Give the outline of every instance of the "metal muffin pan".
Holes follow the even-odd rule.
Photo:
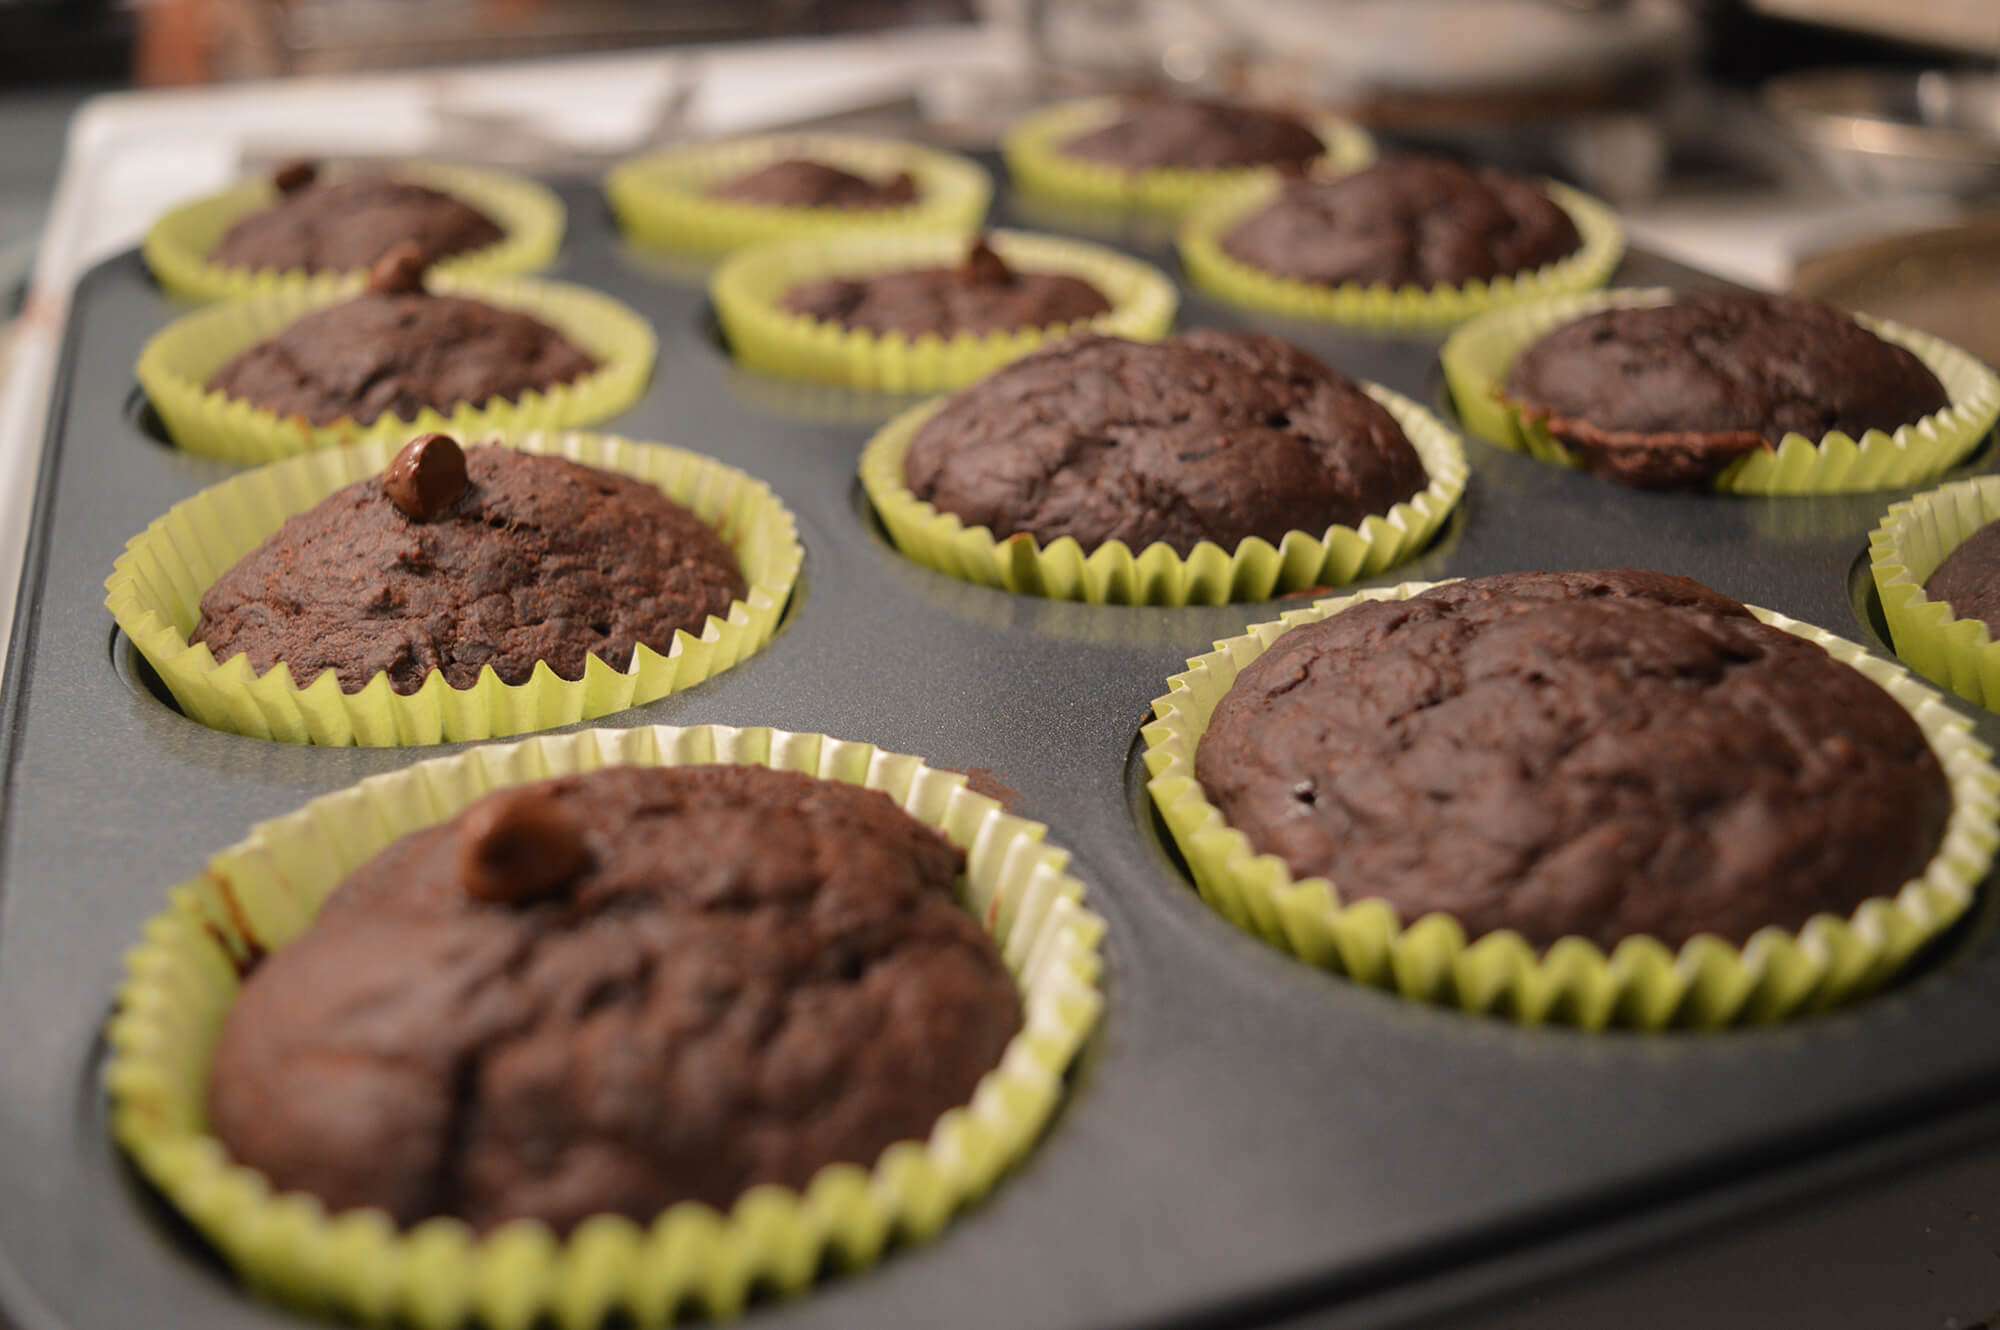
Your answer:
[[[1107,1011],[1047,1137],[994,1193],[929,1243],[750,1314],[752,1327],[867,1328],[950,1324],[965,1330],[1116,1330],[1160,1326],[1388,1325],[1635,1250],[1689,1227],[2000,1138],[2000,951],[1991,899],[1893,990],[1839,1012],[1770,1029],[1651,1037],[1523,1028],[1415,1004],[1312,969],[1240,933],[1201,903],[1155,827],[1134,742],[1152,700],[1191,654],[1284,608],[1272,602],[1199,609],[1095,607],[1015,597],[934,574],[899,557],[875,524],[853,474],[869,424],[802,422],[729,365],[701,291],[622,249],[594,189],[569,189],[570,232],[556,276],[613,293],[655,321],[662,340],[656,377],[639,405],[601,428],[697,449],[767,480],[797,516],[808,559],[788,616],[768,649],[717,679],[600,724],[724,722],[824,731],[997,776],[1021,813],[1047,822],[1106,921]],[[246,1295],[122,1160],[107,1134],[100,1034],[130,945],[173,885],[263,817],[443,749],[335,750],[283,745],[209,731],[165,706],[102,606],[102,582],[126,540],[176,501],[234,472],[150,438],[131,372],[142,341],[177,313],[129,252],[81,281],[61,360],[5,697],[6,798],[0,845],[0,1305],[22,1330],[243,1330],[314,1323]],[[1544,568],[1636,566],[1675,571],[1877,647],[1854,568],[1871,524],[1897,495],[1772,500],[1636,493],[1468,440],[1473,475],[1462,508],[1430,550],[1380,582]],[[1179,324],[1263,327],[1310,347],[1347,372],[1437,403],[1434,341],[1366,338],[1234,311],[1187,292]],[[1715,280],[1636,254],[1617,281],[1715,286]]]

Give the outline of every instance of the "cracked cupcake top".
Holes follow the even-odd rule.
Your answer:
[[[308,931],[258,964],[231,1009],[215,1055],[208,1104],[214,1130],[236,1161],[263,1172],[277,1189],[309,1191],[333,1210],[376,1205],[403,1226],[448,1213],[481,1230],[530,1216],[564,1234],[591,1214],[618,1213],[643,1223],[685,1199],[725,1208],[748,1188],[766,1183],[799,1188],[828,1163],[870,1165],[893,1142],[927,1137],[940,1114],[967,1101],[1021,1023],[1019,992],[989,937],[953,900],[963,854],[878,792],[759,767],[615,768],[499,791],[450,820],[400,839],[341,883]]]
[[[1293,529],[1318,535],[1334,524],[1352,525],[1418,493],[1428,482],[1422,463],[1391,415],[1354,384],[1295,346],[1262,334],[1201,329],[1154,344],[1087,335],[1043,348],[957,394],[915,434],[905,465],[906,481],[917,498],[1003,537],[1026,532],[1046,544],[1067,535],[1089,550],[1116,538],[1135,551],[1162,541],[1184,556],[1205,540],[1231,550],[1252,535],[1277,543]]]
[[[384,671],[398,694],[414,693],[434,669],[454,688],[470,688],[489,664],[504,683],[519,684],[543,661],[563,679],[582,679],[589,655],[625,670],[639,642],[665,655],[678,629],[700,634],[709,615],[723,616],[746,589],[732,552],[712,527],[643,480],[557,458],[492,446],[465,449],[461,483],[446,496],[432,479],[435,467],[402,466],[412,450],[442,436],[426,436],[407,447],[385,475],[348,486],[292,519],[208,588],[191,642],[206,643],[219,663],[244,653],[259,674],[285,661],[300,688],[330,669],[349,693]]]
[[[1223,251],[1245,264],[1281,277],[1322,285],[1403,286],[1456,285],[1536,269],[1575,252],[1583,243],[1568,214],[1532,181],[1487,168],[1469,169],[1439,158],[1397,157],[1331,179],[1291,181],[1271,203],[1237,223],[1220,239]]]
[[[1743,292],[1681,296],[1668,305],[1605,309],[1563,325],[1526,348],[1509,371],[1504,395],[1524,413],[1546,419],[1551,433],[1584,457],[1593,470],[1632,485],[1661,486],[1704,481],[1742,452],[1776,446],[1792,431],[1814,441],[1837,429],[1859,439],[1869,428],[1892,432],[1950,404],[1936,376],[1911,352],[1864,329],[1845,313],[1815,301]]]
[[[1736,602],[1684,577],[1627,571],[1507,574],[1442,585],[1406,601],[1367,602],[1286,633],[1243,671],[1215,710],[1196,754],[1201,787],[1258,852],[1279,855],[1297,877],[1327,876],[1345,902],[1382,898],[1408,923],[1435,911],[1456,917],[1470,937],[1512,928],[1538,948],[1574,934],[1608,949],[1627,936],[1648,935],[1672,947],[1703,932],[1740,944],[1767,924],[1795,930],[1817,912],[1847,915],[1865,898],[1891,894],[1926,867],[1951,811],[1948,782],[1913,718],[1877,685],[1806,640],[1760,623]]]
[[[967,334],[1061,327],[1109,312],[1112,305],[1093,284],[1069,274],[1013,269],[980,238],[969,247],[967,258],[956,267],[894,270],[862,277],[828,277],[805,282],[786,292],[780,305],[788,312],[858,330],[914,338],[927,333],[944,338]]]

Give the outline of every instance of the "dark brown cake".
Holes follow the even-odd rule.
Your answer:
[[[396,693],[414,693],[434,669],[454,688],[470,687],[489,664],[505,683],[523,683],[541,661],[566,680],[581,679],[589,654],[624,670],[639,642],[665,654],[677,628],[698,634],[709,615],[722,616],[746,588],[731,551],[710,526],[642,480],[560,459],[490,446],[464,450],[465,480],[457,491],[432,489],[406,512],[396,471],[349,486],[295,517],[209,587],[191,641],[207,643],[218,662],[244,653],[259,674],[284,661],[301,688],[329,669],[351,693],[385,670]]]
[[[1062,143],[1063,154],[1130,171],[1166,168],[1216,169],[1285,163],[1304,163],[1322,155],[1326,149],[1315,133],[1300,120],[1280,112],[1213,100],[1158,98],[1132,100],[1115,121]]]
[[[621,1214],[643,1223],[685,1199],[724,1208],[758,1183],[800,1187],[831,1162],[871,1165],[889,1144],[927,1137],[942,1113],[966,1102],[1020,1025],[1020,995],[991,941],[953,899],[963,854],[878,792],[759,767],[616,768],[498,792],[449,821],[398,840],[342,882],[308,931],[253,970],[228,1016],[214,1059],[208,1106],[214,1130],[234,1159],[265,1174],[278,1190],[311,1192],[333,1210],[379,1206],[401,1226],[448,1213],[482,1231],[527,1216],[566,1233],[592,1214]]]
[[[513,402],[529,391],[545,391],[594,371],[599,363],[552,327],[528,315],[460,297],[427,294],[421,286],[421,264],[411,246],[400,246],[377,263],[369,291],[305,316],[276,336],[236,354],[209,379],[206,388],[313,425],[331,425],[346,418],[364,426],[386,413],[411,421],[427,406],[447,415],[460,403]]]
[[[310,167],[295,165],[279,173],[280,197],[271,207],[245,217],[230,228],[208,257],[213,264],[262,270],[348,271],[368,268],[398,244],[411,241],[419,246],[425,263],[497,244],[505,234],[491,218],[451,195],[412,182],[381,175],[363,175],[321,184]]]
[[[1943,601],[1949,605],[1955,618],[1983,620],[1996,639],[2000,639],[2000,521],[1982,526],[1947,555],[1925,584],[1925,590],[1930,599]]]
[[[1939,844],[1951,805],[1947,781],[1915,721],[1878,686],[1805,640],[1759,623],[1735,602],[1683,577],[1623,571],[1510,574],[1443,585],[1406,602],[1370,602],[1286,633],[1244,671],[1216,709],[1197,750],[1197,777],[1210,798],[1259,852],[1281,856],[1299,877],[1326,875],[1346,901],[1382,898],[1408,923],[1435,911],[1455,916],[1471,937],[1513,928],[1538,948],[1573,934],[1607,947],[1641,934],[1674,946],[1702,932],[1740,943],[1767,924],[1795,929],[1820,911],[1842,915],[1920,874]]]
[[[1468,169],[1441,159],[1401,156],[1331,179],[1290,181],[1274,201],[1235,225],[1220,239],[1223,251],[1247,265],[1288,279],[1328,286],[1413,286],[1456,285],[1536,269],[1576,252],[1582,242],[1569,216],[1533,182],[1490,169]]]
[[[1087,335],[1044,348],[960,392],[917,432],[906,460],[906,480],[915,496],[1001,537],[1026,532],[1046,543],[1068,535],[1089,550],[1116,538],[1135,551],[1162,541],[1185,556],[1204,540],[1231,550],[1251,535],[1278,543],[1288,531],[1320,532],[1387,511],[1429,483],[1423,466],[1395,420],[1360,388],[1296,347],[1264,334],[1200,330],[1153,344]]]
[[[913,338],[929,332],[940,337],[1064,326],[1108,312],[1112,305],[1092,283],[1066,274],[1016,271],[981,241],[959,267],[893,271],[862,278],[825,278],[806,282],[788,291],[780,304],[788,312],[879,335],[898,334]]]
[[[1846,314],[1818,302],[1746,292],[1686,295],[1664,306],[1602,310],[1559,327],[1521,353],[1509,373],[1503,394],[1529,417],[1546,420],[1550,432],[1605,477],[1641,487],[1668,487],[1705,482],[1744,452],[1777,445],[1792,431],[1815,441],[1837,429],[1859,439],[1868,429],[1894,430],[1950,405],[1942,385],[1916,355],[1865,330]]]
[[[864,210],[904,207],[914,203],[919,195],[914,178],[907,170],[879,182],[824,163],[803,159],[784,159],[724,182],[710,190],[710,197],[728,201],[778,207],[801,207]]]

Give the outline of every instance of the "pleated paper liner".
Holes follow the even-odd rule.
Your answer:
[[[208,256],[236,221],[272,205],[278,193],[268,179],[257,179],[181,206],[165,214],[148,232],[143,251],[152,273],[170,294],[199,302],[269,296],[295,291],[330,292],[358,284],[366,270],[343,273],[230,267],[209,263]],[[559,253],[565,225],[565,209],[555,193],[530,179],[487,170],[408,161],[388,167],[385,173],[453,195],[490,217],[503,231],[503,239],[489,246],[438,260],[429,271],[447,277],[530,273],[549,266]]]
[[[1113,306],[1108,312],[1074,324],[952,337],[881,335],[787,312],[779,304],[786,293],[803,282],[830,277],[855,277],[913,268],[954,267],[963,261],[974,238],[969,233],[861,234],[784,243],[737,251],[714,273],[709,292],[733,354],[740,364],[768,374],[889,393],[935,392],[965,386],[1056,337],[1087,330],[1139,340],[1156,340],[1169,330],[1179,301],[1176,287],[1160,270],[1110,249],[1083,241],[1022,232],[996,231],[988,237],[993,250],[1016,271],[1065,273],[1091,282]]]
[[[1758,449],[1733,462],[1710,483],[1718,492],[1769,495],[1854,492],[1914,485],[1943,473],[1972,451],[2000,413],[2000,378],[1972,356],[1941,339],[1889,321],[1855,315],[1863,327],[1917,355],[1943,384],[1952,406],[1889,433],[1870,429],[1859,441],[1838,430],[1815,441],[1797,433],[1787,435],[1776,450]],[[1596,291],[1486,316],[1458,329],[1447,341],[1439,356],[1459,415],[1468,430],[1489,442],[1565,468],[1582,465],[1549,431],[1545,422],[1529,419],[1502,398],[1502,388],[1516,357],[1531,344],[1563,324],[1604,309],[1661,305],[1675,298],[1670,290],[1655,288]]]
[[[1205,540],[1185,557],[1161,542],[1134,554],[1123,541],[1111,541],[1088,553],[1069,536],[1044,547],[1025,532],[1000,540],[985,526],[966,527],[960,518],[915,497],[906,484],[905,461],[916,433],[947,399],[925,402],[889,422],[863,450],[860,480],[894,543],[907,558],[948,576],[1025,595],[1098,604],[1211,605],[1267,598],[1308,587],[1340,585],[1379,573],[1416,555],[1435,535],[1463,493],[1468,470],[1457,436],[1415,403],[1377,384],[1363,386],[1401,425],[1430,477],[1429,485],[1382,516],[1370,515],[1357,527],[1335,525],[1319,533],[1292,531],[1277,546],[1254,536],[1230,551]]]
[[[715,256],[746,246],[788,239],[831,236],[866,231],[964,231],[979,226],[990,202],[991,182],[985,170],[969,158],[904,142],[846,135],[800,134],[765,136],[677,147],[620,163],[606,176],[605,191],[625,237],[640,246]],[[878,181],[908,170],[917,185],[918,200],[904,207],[873,209],[775,206],[716,199],[708,191],[728,181],[789,157],[819,161]]]
[[[347,694],[329,669],[301,690],[283,662],[259,676],[242,654],[218,664],[206,644],[190,644],[203,594],[220,576],[295,515],[347,485],[380,473],[402,444],[390,437],[351,448],[311,453],[237,476],[183,501],[129,542],[107,581],[106,607],[190,717],[212,728],[285,742],[380,747],[485,740],[595,719],[678,692],[734,666],[769,642],[804,560],[794,519],[764,483],[701,455],[666,446],[592,434],[533,435],[492,441],[630,475],[650,483],[718,529],[734,552],[749,590],[722,618],[710,617],[697,635],[680,630],[665,655],[641,644],[623,671],[592,655],[581,681],[564,681],[542,662],[521,685],[502,682],[489,665],[470,688],[455,689],[434,671],[411,696],[395,693],[385,672]]]
[[[1956,482],[1894,504],[1870,535],[1869,551],[1871,571],[1896,654],[1919,673],[1969,701],[1991,710],[2000,710],[2000,652],[1984,620],[1958,617],[1946,601],[1929,597],[1924,585],[1948,556],[1981,528],[2000,518],[2000,476],[1987,475]]]
[[[1142,729],[1150,791],[1205,900],[1229,921],[1305,961],[1414,999],[1532,1023],[1656,1030],[1773,1022],[1833,1006],[1874,990],[1965,913],[1994,856],[2000,780],[1965,718],[1907,672],[1817,628],[1753,606],[1759,620],[1814,642],[1885,689],[1918,723],[1949,779],[1953,805],[1940,848],[1922,873],[1892,896],[1867,900],[1848,917],[1817,915],[1796,933],[1774,927],[1761,930],[1740,948],[1713,936],[1696,936],[1675,951],[1651,937],[1628,938],[1608,953],[1581,936],[1560,939],[1540,955],[1517,933],[1502,930],[1469,942],[1458,921],[1437,912],[1408,923],[1380,899],[1343,904],[1334,885],[1322,877],[1298,881],[1278,856],[1258,855],[1206,797],[1193,772],[1196,749],[1214,709],[1243,669],[1288,629],[1329,617],[1365,600],[1406,600],[1434,583],[1411,583],[1317,602],[1223,642],[1170,680],[1170,693],[1154,701],[1155,721]]]
[[[1274,167],[1122,169],[1068,155],[1061,149],[1069,140],[1113,122],[1124,110],[1124,102],[1113,96],[1057,104],[1023,118],[1005,137],[1002,152],[1015,188],[1035,200],[1102,213],[1148,213],[1170,218],[1212,196],[1250,182],[1276,179]],[[1305,118],[1327,149],[1311,166],[1317,172],[1338,173],[1354,170],[1375,160],[1374,140],[1356,124],[1324,114]]]
[[[639,1328],[665,1325],[689,1309],[724,1318],[741,1312],[755,1287],[798,1296],[826,1263],[850,1273],[873,1264],[891,1241],[922,1242],[983,1195],[1035,1142],[1062,1096],[1064,1075],[1098,1017],[1101,920],[1087,909],[1065,852],[1042,843],[1046,829],[965,788],[965,777],[860,743],[769,729],[655,727],[594,730],[472,750],[375,777],[254,828],[246,840],[216,855],[201,875],[178,886],[132,952],[109,1036],[113,1134],[143,1172],[258,1294],[319,1314],[427,1330],[445,1330],[475,1321],[497,1330],[543,1325],[589,1330],[622,1315]],[[233,1163],[206,1127],[206,1088],[214,1044],[239,987],[238,960],[296,938],[340,879],[394,839],[447,818],[493,788],[614,765],[683,765],[748,762],[878,789],[969,853],[961,903],[986,925],[1023,990],[1024,1025],[965,1106],[944,1113],[927,1140],[895,1144],[871,1167],[827,1166],[801,1192],[769,1185],[747,1191],[727,1213],[690,1201],[643,1226],[613,1215],[590,1219],[564,1240],[536,1221],[515,1221],[480,1238],[458,1219],[433,1218],[400,1233],[380,1210],[327,1213],[312,1196],[273,1193],[261,1175]]]
[[[1542,181],[1542,188],[1572,219],[1582,242],[1577,252],[1532,271],[1458,285],[1388,287],[1353,284],[1330,286],[1279,276],[1240,261],[1223,251],[1222,238],[1238,223],[1276,198],[1285,182],[1271,178],[1232,190],[1191,212],[1179,232],[1179,254],[1193,284],[1229,303],[1303,320],[1326,321],[1381,333],[1440,331],[1487,312],[1603,286],[1623,256],[1623,233],[1614,213],[1600,201],[1554,181]]]
[[[553,327],[600,362],[598,368],[569,383],[524,393],[514,403],[501,398],[457,405],[448,416],[428,407],[410,421],[387,413],[366,424],[347,419],[320,427],[206,388],[207,381],[234,355],[279,334],[308,313],[347,299],[359,289],[296,288],[257,299],[225,302],[184,316],[155,335],[142,350],[135,372],[176,447],[239,464],[265,463],[316,449],[389,438],[401,441],[423,432],[446,432],[462,438],[581,426],[600,422],[627,409],[645,392],[657,353],[654,331],[640,315],[610,297],[580,286],[510,278],[452,277],[433,271],[425,285],[432,293],[456,295],[528,314]]]

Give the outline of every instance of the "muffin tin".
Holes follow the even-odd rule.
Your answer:
[[[1106,921],[1106,1013],[1047,1137],[991,1196],[928,1244],[749,1315],[755,1327],[957,1326],[965,1330],[1111,1330],[1152,1325],[1388,1325],[1656,1242],[1662,1235],[2000,1137],[2000,949],[1990,897],[1903,982],[1858,1006],[1769,1029],[1644,1037],[1521,1027],[1418,1005],[1313,970],[1239,932],[1200,902],[1157,828],[1135,742],[1151,701],[1191,655],[1284,607],[1267,602],[1202,609],[1125,608],[1042,601],[961,583],[903,559],[881,535],[854,476],[871,425],[857,402],[757,383],[729,365],[703,294],[621,247],[595,190],[577,186],[559,278],[612,293],[655,321],[662,353],[647,395],[604,429],[702,451],[767,481],[798,517],[806,570],[771,646],[720,677],[599,724],[723,723],[830,732],[972,771],[1052,830]],[[125,542],[170,506],[234,470],[164,445],[131,378],[140,345],[177,312],[128,252],[81,281],[63,348],[5,697],[7,778],[0,905],[0,1306],[27,1330],[243,1330],[315,1324],[246,1295],[121,1160],[106,1131],[100,1033],[126,949],[175,883],[259,820],[444,749],[340,750],[289,746],[211,731],[173,711],[103,609],[102,582]],[[1903,491],[1847,497],[1744,499],[1635,493],[1468,439],[1472,476],[1464,503],[1429,549],[1377,583],[1543,568],[1633,565],[1678,572],[1880,649],[1864,557],[1868,529]],[[1441,401],[1434,341],[1371,339],[1235,310],[1189,293],[1180,324],[1264,327],[1423,402]],[[1616,281],[1713,286],[1713,279],[1634,254]],[[2000,719],[1968,707],[1986,741],[2000,740]],[[1990,443],[1955,475],[1992,469]]]

